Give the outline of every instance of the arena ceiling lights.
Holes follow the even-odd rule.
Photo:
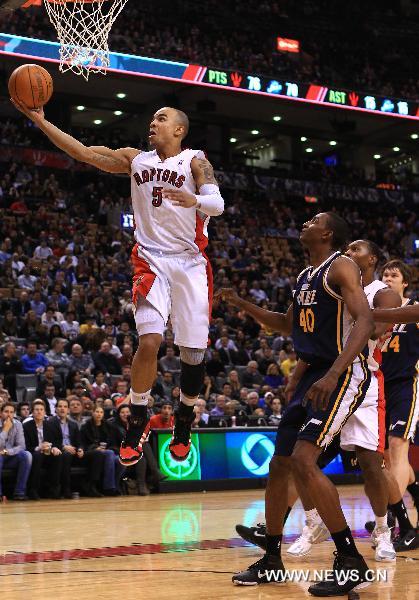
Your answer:
[[[110,52],[110,72],[179,82],[269,97],[276,97],[291,101],[308,103],[407,119],[419,120],[419,102],[361,93],[354,90],[337,89],[325,86],[282,80],[238,71],[215,69],[205,66],[137,56],[133,55]],[[59,43],[0,33],[0,54],[55,63],[59,62]],[[121,91],[116,97],[123,98]]]

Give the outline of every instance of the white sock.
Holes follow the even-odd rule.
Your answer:
[[[138,393],[134,392],[131,388],[131,400],[132,404],[139,405],[147,405],[148,403],[148,397],[149,397],[151,393],[151,389],[143,393]]]
[[[388,527],[387,516],[387,512],[386,515],[382,517],[375,515],[376,527]]]
[[[197,396],[193,398],[189,398],[184,395],[182,391],[180,391],[180,401],[184,404],[188,406],[193,406],[195,405],[198,398],[198,396]]]
[[[322,520],[316,508],[313,509],[308,511],[305,511],[306,519],[308,521],[314,522],[315,523],[320,523]]]

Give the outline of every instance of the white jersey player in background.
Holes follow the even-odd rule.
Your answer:
[[[150,125],[149,138],[152,151],[146,153],[133,148],[113,150],[106,147],[87,147],[46,120],[42,109],[31,110],[20,103],[13,102],[15,106],[37,125],[55,145],[75,159],[111,173],[125,173],[131,176],[132,201],[136,227],[135,232],[136,244],[131,255],[134,267],[133,288],[133,299],[136,310],[135,319],[139,335],[139,346],[132,363],[131,388],[131,414],[128,431],[120,449],[120,462],[127,466],[135,464],[143,456],[142,446],[150,433],[147,412],[148,397],[157,372],[157,354],[169,316],[173,325],[175,340],[180,349],[181,365],[181,396],[179,406],[175,414],[175,426],[169,448],[173,458],[180,461],[185,460],[189,453],[191,424],[194,419],[194,407],[204,378],[204,355],[208,339],[210,305],[212,297],[212,278],[210,266],[203,252],[208,242],[206,232],[209,217],[223,214],[224,204],[211,165],[200,150],[181,150],[181,144],[188,132],[189,122],[185,113],[170,107],[162,108],[155,113]]]

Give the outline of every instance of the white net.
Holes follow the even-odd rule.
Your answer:
[[[110,64],[108,38],[112,25],[128,0],[43,0],[50,19],[57,32],[60,45],[60,70],[64,72],[70,70],[77,74],[82,76],[87,80],[91,72],[105,73]]]

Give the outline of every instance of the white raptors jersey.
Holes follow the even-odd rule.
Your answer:
[[[135,238],[139,245],[152,253],[168,255],[197,254],[207,246],[207,228],[209,217],[199,211],[195,207],[185,208],[173,206],[171,201],[162,197],[162,190],[167,189],[178,189],[194,194],[198,191],[191,170],[191,160],[195,157],[204,159],[206,155],[200,150],[193,150],[187,149],[174,156],[162,161],[155,150],[148,152],[142,152],[133,159],[131,167],[131,189],[132,201],[135,223]]]
[[[382,359],[381,356],[381,351],[379,347],[379,340],[374,340],[370,339],[368,342],[369,353],[368,360],[368,366],[371,371],[376,371],[380,368]],[[368,285],[364,287],[364,291],[367,297],[368,302],[371,309],[375,308],[374,307],[374,298],[376,294],[379,290],[388,288],[388,286],[379,280],[375,280]]]

